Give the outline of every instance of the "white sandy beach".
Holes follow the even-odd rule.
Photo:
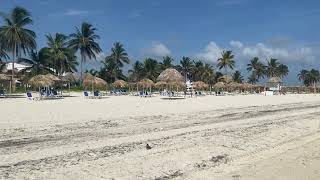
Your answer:
[[[25,98],[9,99],[0,99],[1,114],[0,125],[0,179],[138,179],[280,179],[312,179],[316,180],[320,178],[320,135],[320,95],[297,95],[275,96],[249,95],[227,96],[209,96],[179,100],[163,100],[158,97],[150,98],[144,98],[129,96],[116,96],[100,99],[85,99],[78,93],[73,93],[75,97],[71,97],[60,100],[29,101]],[[153,148],[149,150],[145,148],[147,142]]]

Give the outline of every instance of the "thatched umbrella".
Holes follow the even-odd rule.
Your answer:
[[[28,84],[32,85],[30,86],[41,87],[45,87],[50,86],[54,84],[54,80],[49,78],[48,76],[44,75],[39,75],[32,77],[28,82]]]
[[[151,92],[151,88],[154,86],[154,82],[151,80],[146,78],[144,79],[143,79],[137,83],[138,85],[143,87],[144,88],[150,88],[150,92]]]
[[[232,76],[228,75],[224,75],[218,78],[219,83],[220,82],[223,82],[227,84],[231,83],[233,80]]]
[[[165,70],[158,76],[157,81],[160,81],[168,83],[168,84],[173,83],[180,82],[184,82],[184,78],[183,77],[176,69],[172,68],[169,68]]]
[[[87,74],[84,75],[83,81],[83,85],[89,87],[87,86],[91,86],[92,87],[92,91],[94,91],[94,87],[99,88],[106,87],[107,83],[107,82],[100,78],[99,78],[87,73]]]
[[[282,82],[281,78],[277,77],[271,77],[268,81],[268,83],[279,84],[283,83]]]
[[[202,81],[196,81],[198,82],[194,82],[192,83],[194,88],[197,89],[202,89],[207,88],[210,86]]]
[[[116,80],[113,84],[113,86],[119,88],[123,88],[128,86],[128,83],[123,80]]]
[[[184,79],[182,75],[176,69],[172,68],[168,68],[162,72],[161,73],[158,77],[157,79],[158,83],[159,81],[167,83],[169,86],[170,84],[170,89],[172,86],[176,86],[178,90],[179,85],[180,86],[185,86],[184,81]]]
[[[241,84],[240,84],[236,82],[232,82],[228,84],[227,83],[227,87],[231,89],[232,90],[236,90],[236,89],[241,87]]]
[[[0,81],[9,81],[12,79],[9,77],[5,74],[0,74]]]
[[[75,83],[79,81],[79,78],[76,74],[69,72],[67,73],[63,76],[60,77],[61,81],[68,83]]]
[[[45,76],[49,79],[50,79],[55,82],[57,82],[61,81],[61,79],[54,75],[50,74],[46,74]]]
[[[158,81],[160,82],[155,83],[155,87],[159,89],[162,88],[166,87],[167,83],[162,81]]]
[[[222,82],[217,82],[213,87],[217,89],[221,89],[225,88],[225,84]]]

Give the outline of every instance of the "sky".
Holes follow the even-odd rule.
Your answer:
[[[137,60],[141,61],[147,57],[152,57],[161,60],[161,56],[170,55],[178,63],[183,55],[215,65],[223,50],[232,50],[235,55],[236,65],[235,70],[240,70],[246,78],[246,64],[257,55],[263,62],[272,57],[289,66],[290,71],[289,76],[285,79],[288,84],[298,84],[297,75],[298,71],[302,69],[320,68],[320,52],[320,0],[314,0],[230,0],[94,0],[90,1],[86,0],[69,1],[63,0],[0,0],[0,12],[9,12],[14,6],[23,6],[32,13],[34,23],[30,28],[37,33],[38,49],[47,45],[45,35],[49,33],[60,33],[69,34],[74,32],[76,26],[80,26],[83,21],[87,21],[96,27],[101,38],[99,42],[104,52],[98,55],[98,62],[87,62],[87,68],[97,67],[104,56],[108,55],[114,42],[122,42],[130,57],[132,63]]]

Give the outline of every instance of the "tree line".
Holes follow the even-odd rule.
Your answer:
[[[35,75],[51,73],[59,76],[67,72],[78,72],[77,66],[80,65],[80,74],[82,77],[84,64],[89,60],[94,60],[102,50],[98,42],[100,37],[97,33],[97,29],[91,24],[87,22],[83,22],[80,27],[76,27],[74,33],[67,35],[60,33],[46,35],[46,46],[37,50],[36,33],[30,29],[33,23],[31,13],[27,10],[21,7],[14,7],[8,14],[1,13],[2,21],[0,25],[0,71],[4,69],[5,61],[11,58],[13,69],[16,62],[23,62],[31,65],[21,73],[30,78]],[[123,72],[123,68],[126,64],[130,64],[130,59],[122,43],[116,42],[111,49],[111,53],[101,61],[102,67],[98,70],[93,69],[85,71],[101,78],[111,83],[119,79],[136,82],[144,78],[147,78],[156,81],[157,76],[164,70],[168,68],[175,68],[187,79],[194,81],[202,81],[209,84],[213,84],[218,81],[222,76],[230,76],[236,82],[240,83],[245,81],[239,70],[232,73],[228,71],[235,69],[235,57],[232,51],[223,51],[220,58],[217,61],[216,69],[213,65],[201,60],[195,60],[188,57],[182,57],[178,64],[174,64],[175,60],[171,56],[166,56],[159,60],[150,57],[146,58],[142,61],[136,61],[132,63],[132,68],[126,73]],[[254,84],[265,78],[276,77],[282,78],[288,75],[289,70],[287,66],[281,63],[276,59],[270,58],[265,65],[258,57],[254,57],[247,65],[247,70],[250,74],[248,78],[247,82]],[[306,85],[310,85],[319,81],[319,71],[315,70],[302,70],[297,77]],[[15,71],[12,71],[12,77],[15,77]],[[223,72],[218,71],[223,69]]]

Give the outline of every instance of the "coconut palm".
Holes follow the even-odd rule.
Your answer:
[[[194,61],[192,71],[192,75],[193,81],[202,81],[204,70],[204,64],[203,62],[199,60],[200,61]]]
[[[105,60],[101,62],[103,66],[100,72],[100,77],[101,77],[107,81],[108,83],[112,83],[117,80],[120,79],[125,79],[125,77],[122,72],[118,65],[115,61],[109,59],[105,59]]]
[[[205,63],[204,67],[203,68],[202,81],[208,84],[214,84],[215,82],[215,74],[213,68],[210,64]]]
[[[159,74],[158,63],[157,61],[151,58],[146,58],[144,61],[144,70],[145,78],[151,79],[152,81],[156,81],[156,77],[157,78]]]
[[[3,72],[4,71],[6,67],[6,63],[2,61],[4,60],[2,59],[6,59],[5,60],[9,58],[10,57],[6,54],[5,50],[1,44],[0,45],[0,72]]]
[[[277,76],[281,78],[282,78],[288,75],[289,71],[288,67],[286,65],[282,64],[280,64],[277,69]]]
[[[22,62],[27,64],[30,65],[30,66],[24,69],[23,68],[23,73],[27,73],[31,76],[42,74],[44,75],[49,73],[53,73],[53,71],[48,67],[49,63],[45,57],[43,51],[40,50],[39,54],[37,51],[31,51],[29,54],[29,58],[22,58],[18,59],[18,62]]]
[[[130,62],[128,55],[122,44],[118,42],[117,41],[111,49],[111,55],[106,57],[106,60],[111,60],[115,62],[119,68],[123,67],[124,64],[129,64]]]
[[[186,80],[188,78],[188,74],[192,71],[193,65],[193,63],[189,57],[187,57],[183,56],[180,62],[180,65],[178,65],[177,69],[182,73]]]
[[[174,61],[172,57],[168,56],[164,56],[161,63],[160,64],[161,69],[162,71],[168,68],[169,68],[173,67],[172,62]]]
[[[228,68],[233,69],[235,67],[234,54],[233,56],[232,51],[223,51],[221,54],[221,58],[218,59],[218,62],[217,67],[220,69],[224,68],[225,70],[225,75],[227,75],[227,70]]]
[[[42,50],[44,53],[45,57],[49,60],[50,64],[50,67],[52,67],[57,75],[61,75],[62,73],[69,72],[77,72],[76,67],[78,64],[76,60],[75,51],[67,47],[67,36],[64,35],[59,33],[57,33],[53,36],[50,34],[46,35],[47,41],[47,47]]]
[[[257,75],[256,76],[255,72],[252,72],[250,76],[248,78],[248,83],[252,84],[256,84],[258,82]]]
[[[306,82],[309,71],[304,69],[302,70],[301,70],[297,76],[298,76],[299,81],[301,81],[305,84],[303,85],[307,85],[307,83]]]
[[[16,6],[9,14],[1,13],[2,20],[3,18],[4,25],[0,27],[0,42],[5,42],[4,47],[7,50],[12,53],[12,81],[11,85],[13,86],[15,85],[14,80],[14,67],[16,56],[20,57],[22,51],[25,54],[31,50],[36,48],[36,40],[35,42],[36,35],[33,31],[27,28],[27,26],[32,24],[33,22],[31,18],[31,14],[26,9]]]
[[[144,66],[140,61],[136,61],[133,65],[132,69],[128,71],[129,77],[130,80],[136,82],[137,82],[142,79],[144,72],[143,73],[144,69]]]
[[[232,75],[234,76],[232,77],[234,82],[241,83],[243,82],[243,76],[242,76],[240,71],[234,71],[236,72]]]
[[[277,74],[278,68],[280,64],[277,59],[272,58],[267,62],[266,73],[267,77],[273,77],[277,76]]]
[[[262,62],[260,62],[258,57],[253,57],[255,58],[251,59],[249,64],[247,64],[247,70],[248,72],[252,72],[251,76],[255,75],[257,77],[253,78],[257,80],[258,82],[259,80],[259,79],[263,78],[265,74],[265,70],[266,68]]]
[[[83,63],[85,63],[87,59],[96,59],[96,54],[100,53],[102,51],[99,45],[96,41],[97,40],[101,38],[96,34],[96,28],[95,28],[90,24],[86,22],[82,22],[81,28],[77,27],[76,28],[76,32],[71,34],[70,36],[70,40],[68,42],[68,46],[74,50],[75,51],[80,51],[81,58],[80,65],[80,75],[81,73],[80,81],[82,84],[82,79]]]

